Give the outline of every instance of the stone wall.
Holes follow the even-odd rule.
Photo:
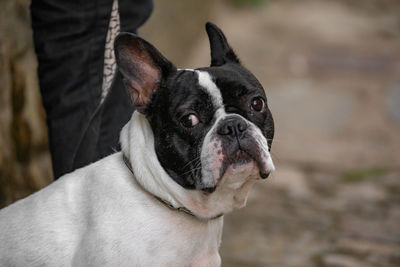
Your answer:
[[[29,12],[29,1],[23,0],[18,1],[4,0],[0,2],[0,127],[0,208],[35,191],[49,183],[52,179],[50,157],[48,152],[47,131],[45,123],[45,115],[41,103],[36,72],[36,60],[33,49]]]

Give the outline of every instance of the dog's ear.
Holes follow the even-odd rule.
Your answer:
[[[211,66],[220,66],[224,64],[229,62],[240,63],[238,58],[228,43],[226,38],[224,34],[221,29],[220,29],[214,24],[210,22],[206,22],[206,29],[209,39],[211,54]]]
[[[168,75],[176,70],[175,66],[162,55],[156,48],[146,41],[134,34],[130,33],[120,33],[115,40],[114,47],[116,58],[116,60],[119,70],[123,76],[124,83],[130,93],[133,102],[137,111],[144,113],[153,93],[158,90],[162,79],[165,79]]]

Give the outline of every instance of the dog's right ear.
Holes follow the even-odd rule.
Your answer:
[[[156,48],[146,41],[134,34],[130,33],[120,33],[115,40],[114,45],[116,60],[119,70],[123,76],[124,83],[130,93],[133,102],[137,111],[145,113],[146,108],[150,101],[153,93],[159,89],[160,82],[170,74],[176,70],[175,66],[162,55]]]
[[[211,54],[211,66],[220,66],[226,63],[231,62],[241,64],[238,58],[229,44],[224,34],[221,29],[211,22],[206,22],[206,29],[209,39]]]

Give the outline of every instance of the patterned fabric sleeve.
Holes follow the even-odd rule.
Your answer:
[[[118,0],[113,0],[113,5],[109,25],[106,40],[104,58],[103,82],[102,85],[101,104],[105,98],[108,93],[115,75],[116,70],[116,66],[113,43],[116,37],[120,31],[120,19],[118,9]]]

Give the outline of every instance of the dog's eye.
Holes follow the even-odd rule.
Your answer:
[[[251,103],[251,107],[254,111],[259,112],[260,112],[264,109],[265,105],[265,102],[263,98],[259,97],[256,97],[252,99]]]
[[[196,115],[191,113],[191,114],[186,115],[181,118],[180,121],[183,126],[187,128],[189,128],[193,127],[198,124],[200,122],[197,116]]]

